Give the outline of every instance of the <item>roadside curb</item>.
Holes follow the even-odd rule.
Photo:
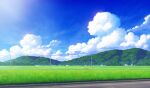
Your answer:
[[[14,87],[12,88],[17,87],[26,87],[31,86],[29,87],[36,86],[52,86],[61,85],[59,86],[64,85],[68,85],[81,84],[87,84],[100,83],[114,83],[119,82],[117,83],[128,82],[137,82],[142,81],[140,82],[145,81],[150,81],[150,79],[129,79],[127,80],[118,80],[104,81],[87,81],[77,82],[73,82],[59,83],[44,83],[30,84],[21,84],[13,85],[15,84],[11,85],[0,85],[0,88],[9,88]]]

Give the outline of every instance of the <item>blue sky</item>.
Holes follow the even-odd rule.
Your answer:
[[[77,43],[87,42],[88,40],[96,36],[91,35],[88,31],[88,25],[89,23],[98,12],[109,12],[115,14],[120,19],[120,23],[121,23],[120,27],[125,29],[126,30],[127,30],[134,27],[134,26],[142,24],[144,21],[144,17],[145,17],[150,14],[150,10],[149,5],[150,1],[148,0],[14,0],[14,2],[8,2],[11,0],[1,0],[0,3],[4,3],[0,5],[0,42],[1,42],[0,46],[0,50],[5,49],[9,51],[10,47],[15,46],[13,45],[18,45],[21,39],[27,34],[33,34],[41,37],[42,39],[42,44],[45,45],[49,43],[50,41],[55,40],[61,41],[61,44],[55,49],[59,48],[62,52],[66,52],[67,51],[69,46],[71,45],[75,45]],[[136,33],[135,34],[140,36],[142,31]]]
[[[41,35],[44,40],[46,43],[53,39],[62,40],[65,44],[62,46],[66,46],[77,42],[86,41],[91,37],[88,33],[87,31],[87,27],[88,23],[93,17],[97,12],[106,11],[111,12],[118,15],[120,17],[122,25],[121,26],[126,28],[130,28],[142,22],[144,17],[145,16],[150,13],[149,2],[149,0],[129,0],[131,1],[123,0],[72,0],[38,0],[33,3],[30,4],[33,6],[30,6],[27,12],[23,18],[25,18],[23,20],[19,20],[19,22],[13,23],[13,22],[9,24],[5,23],[5,26],[1,25],[0,28],[2,31],[0,34],[0,40],[1,44],[0,49],[7,48],[8,48],[13,45],[18,43],[19,40],[27,33],[31,33],[39,35]],[[10,19],[5,19],[8,20]]]

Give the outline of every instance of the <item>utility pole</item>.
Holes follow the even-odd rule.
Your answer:
[[[10,66],[11,64],[11,53],[9,53],[10,59]]]
[[[131,66],[133,66],[133,62],[134,56],[131,55]]]
[[[91,58],[91,67],[93,63],[92,62],[92,55]]]
[[[52,65],[51,61],[51,57],[50,60],[50,65]]]

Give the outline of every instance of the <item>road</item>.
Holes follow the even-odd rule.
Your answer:
[[[150,81],[129,81],[115,82],[111,81],[113,82],[94,82],[80,83],[64,84],[36,84],[20,85],[10,85],[0,86],[0,88],[150,88]]]

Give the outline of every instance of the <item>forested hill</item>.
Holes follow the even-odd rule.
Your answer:
[[[19,57],[15,59],[10,60],[3,62],[0,63],[0,65],[56,65],[60,64],[60,61],[55,60],[48,58],[42,57],[28,56],[23,56]]]
[[[132,48],[134,49],[120,50],[113,50],[102,52],[96,54],[85,56],[78,58],[76,58],[72,60],[62,62],[48,58],[43,57],[27,56],[22,56],[15,59],[9,60],[4,62],[0,62],[0,65],[21,65],[19,66],[24,65],[103,65],[112,66],[129,65],[150,65],[150,51],[147,51],[142,49],[136,48]]]
[[[142,49],[136,48],[131,48],[133,49],[121,50],[112,50],[98,53],[93,55],[85,56],[78,58],[68,61],[63,62],[60,64],[65,65],[110,65],[114,66],[121,65],[150,65],[150,51],[147,51]]]

